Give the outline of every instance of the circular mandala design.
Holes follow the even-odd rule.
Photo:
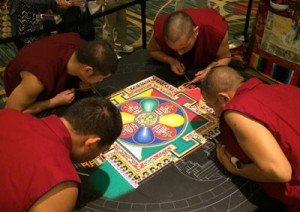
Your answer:
[[[144,127],[151,126],[157,123],[157,122],[159,118],[155,113],[150,112],[140,113],[136,118],[135,116],[135,122],[139,124],[139,125]]]
[[[123,124],[123,130],[119,139],[127,143],[136,145],[149,146],[157,146],[164,145],[172,141],[182,135],[186,127],[187,116],[185,112],[181,106],[176,103],[171,101],[167,99],[156,97],[154,98],[149,97],[145,98],[138,98],[127,101],[118,106],[122,116]]]

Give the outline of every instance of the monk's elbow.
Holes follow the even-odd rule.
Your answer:
[[[290,167],[286,169],[286,172],[285,170],[283,174],[282,175],[282,179],[281,177],[282,182],[287,182],[291,181],[292,177],[292,168]]]
[[[283,167],[277,167],[277,168],[275,167],[276,170],[274,170],[275,180],[276,182],[285,183],[291,181],[292,177],[292,169],[290,165],[290,164]]]

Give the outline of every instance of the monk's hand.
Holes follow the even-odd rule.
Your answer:
[[[193,83],[200,82],[203,80],[206,75],[212,68],[217,66],[219,64],[218,61],[214,61],[208,65],[205,69],[199,71],[195,74],[195,78],[192,81]]]
[[[199,71],[195,74],[195,78],[190,82],[194,83],[201,82],[204,78],[208,72],[210,70],[206,69],[204,69]]]
[[[51,103],[57,106],[67,105],[71,103],[74,100],[75,96],[75,89],[68,89],[70,90],[66,90],[58,94],[54,97],[51,99],[49,100],[53,102]]]
[[[185,73],[185,66],[176,59],[173,59],[170,63],[171,70],[176,74],[179,75],[184,75]]]
[[[231,157],[232,157],[230,153],[228,152],[223,144],[218,143],[216,146],[217,157],[220,162],[224,167],[229,172],[234,174],[236,170],[236,168],[232,162],[231,161]]]

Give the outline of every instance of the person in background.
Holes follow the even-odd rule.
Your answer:
[[[59,23],[57,33],[75,32],[79,34],[81,38],[87,41],[90,41],[95,40],[95,28],[91,14],[87,6],[87,1],[85,0],[73,0],[74,4],[70,7],[61,7],[60,10],[61,22]]]
[[[5,108],[13,108],[28,113],[35,114],[50,108],[69,104],[74,100],[76,89],[81,89],[88,88],[94,84],[101,81],[115,73],[118,63],[116,54],[110,45],[104,40],[86,42],[76,33],[65,33],[41,39],[23,47],[17,54],[15,58],[8,64],[4,72],[4,84],[6,93],[8,97]]]
[[[83,4],[86,0],[45,0],[13,0],[11,3],[11,8],[10,13],[12,24],[12,35],[14,36],[21,35],[39,30],[46,29],[55,24],[55,21],[46,20],[42,21],[38,20],[37,16],[41,14],[51,14],[59,8],[63,8],[66,9],[72,7],[77,7]],[[49,36],[51,32],[38,35],[28,37],[15,40],[15,44],[18,49],[21,49],[23,46],[40,39]]]
[[[192,0],[193,4],[196,8],[204,8],[208,7],[209,8],[211,7],[210,0],[200,0],[202,1],[196,0]],[[187,8],[186,5],[186,0],[175,0],[175,11],[185,9],[183,8]]]
[[[121,9],[123,10],[120,10],[105,16],[104,18],[103,35],[103,39],[107,41],[108,43],[112,45],[118,55],[120,55],[123,53],[130,53],[134,51],[133,47],[129,45],[126,44],[127,36],[127,26],[126,13],[126,9]],[[101,0],[97,2],[99,3],[97,4],[102,4],[102,11],[108,10],[115,7],[119,6],[125,3],[125,1],[123,0]]]
[[[210,70],[204,79],[201,84],[201,92],[208,106],[212,107],[217,115],[220,119],[220,129],[223,140],[223,144],[217,144],[217,156],[221,164],[231,173],[258,182],[269,196],[283,203],[286,207],[287,211],[300,211],[300,125],[298,113],[300,106],[300,89],[291,85],[279,84],[267,85],[256,78],[252,78],[246,81],[236,70],[227,66],[219,66]]]
[[[231,59],[231,54],[229,49],[228,40],[227,22],[224,18],[220,16],[218,12],[210,8],[194,8],[174,12],[161,17],[155,21],[153,35],[147,46],[148,54],[154,59],[169,64],[172,71],[178,75],[184,75],[187,69],[196,68],[200,69],[196,74],[196,75],[192,82],[197,82],[202,80],[205,75],[212,67],[222,65],[228,65]]]
[[[79,191],[80,179],[72,163],[86,162],[96,157],[101,153],[109,149],[110,145],[115,141],[120,134],[122,129],[122,121],[120,113],[117,107],[112,104],[109,100],[99,97],[88,97],[80,100],[71,105],[61,117],[55,115],[51,115],[40,119],[40,118],[11,109],[4,109],[0,110],[0,141],[1,145],[0,154],[0,164],[2,168],[2,173],[0,177],[1,186],[0,193],[0,211],[10,212],[23,211],[73,211]]]

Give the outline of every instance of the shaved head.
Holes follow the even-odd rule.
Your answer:
[[[226,66],[217,66],[219,67],[212,68],[207,74],[204,79],[201,83],[201,93],[207,97],[211,97],[215,96],[220,92],[236,91],[240,85],[245,81],[244,77],[236,70],[230,67]]]
[[[182,35],[186,35],[188,37],[192,35],[193,34],[193,30],[195,26],[190,16],[184,12],[180,11],[177,11],[170,14],[164,23],[163,30],[164,35],[165,39],[169,40],[172,42],[176,42]]]

